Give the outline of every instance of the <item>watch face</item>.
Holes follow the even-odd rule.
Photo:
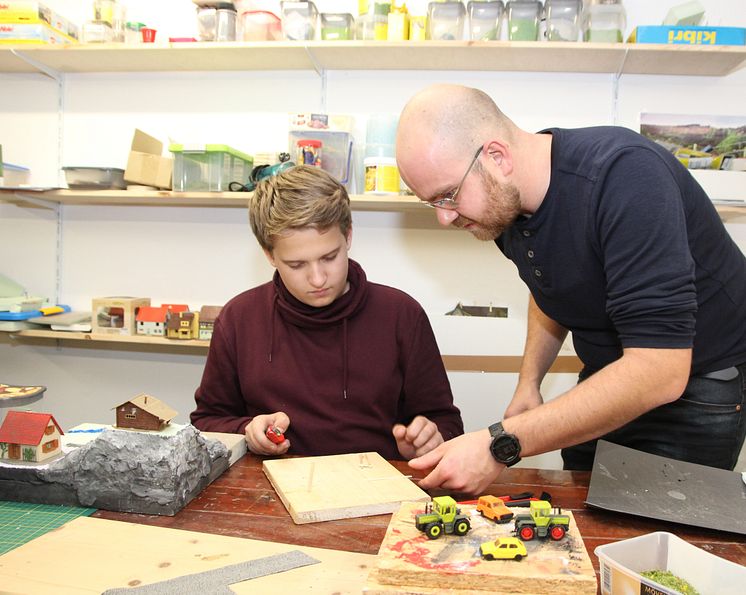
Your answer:
[[[517,460],[520,452],[520,447],[516,440],[510,436],[498,436],[493,441],[491,447],[492,453],[496,460],[504,464],[507,464]]]

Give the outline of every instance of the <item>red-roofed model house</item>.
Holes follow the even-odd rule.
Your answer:
[[[182,304],[164,304],[158,307],[154,306],[141,307],[136,316],[136,334],[159,336],[166,336],[166,324],[170,313],[188,311],[188,305]]]
[[[0,428],[0,459],[21,460],[28,462],[41,462],[51,458],[61,453],[60,436],[64,433],[51,414],[12,410],[7,413],[5,420]]]

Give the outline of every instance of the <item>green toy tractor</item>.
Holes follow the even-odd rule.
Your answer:
[[[432,502],[426,504],[425,512],[415,515],[415,523],[417,530],[424,531],[430,540],[438,539],[444,532],[461,536],[465,535],[471,528],[469,519],[457,508],[455,500],[449,496],[434,497]]]
[[[548,536],[553,540],[558,541],[564,538],[569,526],[569,516],[561,513],[561,509],[557,508],[553,509],[549,501],[530,501],[529,514],[520,514],[515,517],[514,531],[523,541],[529,541],[537,537],[544,538]]]

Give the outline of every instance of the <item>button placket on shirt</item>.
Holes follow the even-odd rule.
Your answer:
[[[533,260],[535,257],[535,253],[533,249],[529,247],[526,251],[526,256],[527,256],[532,267],[533,273],[536,279],[541,279],[543,274],[541,268],[533,264]],[[532,238],[533,236],[532,232],[528,230],[523,230],[521,233],[524,238],[527,239]]]

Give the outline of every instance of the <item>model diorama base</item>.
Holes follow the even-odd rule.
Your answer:
[[[0,465],[0,499],[45,504],[60,504],[99,508],[113,511],[165,515],[174,515],[205,488],[210,483],[227,469],[230,452],[223,443],[215,440],[206,440],[192,425],[186,425],[171,435],[148,432],[108,429],[102,432],[93,440],[46,464],[37,466],[5,464]]]
[[[422,502],[407,502],[393,515],[378,555],[375,568],[371,570],[365,590],[366,595],[389,595],[393,593],[415,595],[447,592],[453,594],[548,593],[574,595],[595,595],[597,587],[596,576],[571,512],[562,511],[570,517],[570,529],[561,541],[540,538],[524,542],[528,555],[521,560],[483,560],[480,554],[480,544],[501,537],[513,536],[513,523],[497,524],[480,516],[474,505],[460,504],[461,512],[469,517],[471,529],[465,536],[446,534],[433,541],[415,527],[414,517],[425,510]]]

